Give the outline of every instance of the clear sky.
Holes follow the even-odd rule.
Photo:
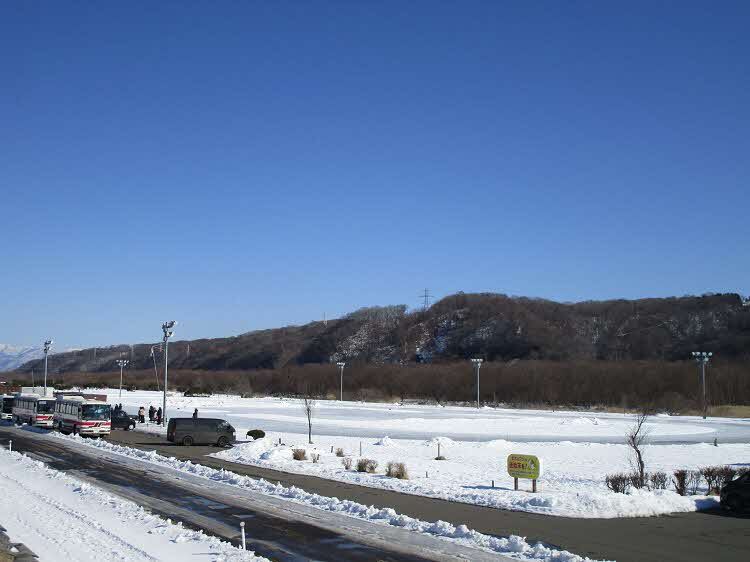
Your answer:
[[[162,320],[178,319],[177,338],[214,337],[334,316],[367,305],[402,303],[417,306],[423,287],[438,297],[458,291],[493,291],[571,301],[750,290],[750,226],[748,204],[750,169],[750,1],[358,2],[37,2],[0,2],[0,343],[37,344],[53,336],[61,347],[156,341]]]

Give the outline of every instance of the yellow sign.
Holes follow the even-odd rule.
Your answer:
[[[510,454],[507,459],[507,470],[509,475],[514,478],[530,479],[535,480],[539,478],[542,472],[541,462],[537,457],[532,455]]]

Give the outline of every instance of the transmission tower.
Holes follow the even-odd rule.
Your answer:
[[[428,292],[430,291],[426,288],[425,287],[423,294],[419,296],[422,300],[423,306],[423,310],[426,311],[429,307],[429,301],[434,297]]]

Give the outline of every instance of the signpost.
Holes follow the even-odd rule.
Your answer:
[[[541,461],[535,455],[510,454],[507,459],[507,470],[509,475],[514,478],[514,489],[518,491],[518,478],[532,479],[532,492],[537,492],[537,479],[542,475],[542,468]]]

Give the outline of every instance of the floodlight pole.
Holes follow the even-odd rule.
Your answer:
[[[122,395],[123,373],[123,368],[130,362],[127,360],[119,359],[115,362],[119,365],[120,369],[120,377],[119,398],[121,399]]]
[[[476,408],[478,409],[480,406],[480,370],[483,359],[479,358],[472,358],[471,361],[475,366],[476,370]]]
[[[174,333],[171,329],[176,325],[176,321],[170,321],[162,324],[164,348],[164,383],[163,396],[162,419],[162,423],[165,427],[167,424],[167,418],[166,401],[167,395],[168,373],[168,343],[169,339]]]
[[[345,364],[345,362],[338,362],[337,365],[339,367],[340,371],[340,401],[343,401],[343,376]]]
[[[53,343],[55,342],[51,339],[44,342],[44,354],[45,358],[44,367],[44,397],[48,396],[47,395],[47,376],[48,354],[50,349]]]
[[[712,352],[691,352],[696,362],[700,364],[701,368],[702,393],[703,419],[706,419],[708,407],[707,398],[707,394],[705,372],[706,367],[712,356]]]

